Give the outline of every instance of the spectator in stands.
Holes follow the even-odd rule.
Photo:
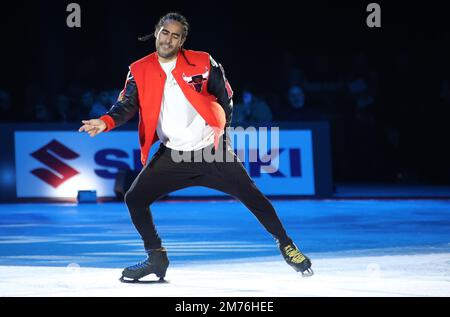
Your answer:
[[[351,64],[349,68],[349,75],[347,81],[347,87],[354,105],[357,110],[373,108],[375,103],[376,95],[378,91],[378,74],[374,69],[370,67],[368,59],[365,53],[359,52],[353,56]]]
[[[78,113],[77,118],[79,119],[88,118],[91,110],[94,104],[94,95],[93,91],[89,90],[83,92],[80,99],[80,105],[78,108]]]
[[[70,98],[65,95],[61,94],[56,96],[55,100],[56,120],[57,121],[62,123],[71,122],[73,118],[72,118],[70,106]]]
[[[51,122],[52,120],[51,112],[47,104],[44,96],[43,95],[39,95],[36,99],[33,106],[34,106],[34,116],[33,121],[38,122]]]
[[[95,118],[100,117],[109,110],[110,106],[114,103],[110,103],[111,97],[110,99],[110,95],[108,91],[100,91],[97,95],[95,99],[96,99],[90,110],[89,114],[89,118]]]
[[[121,91],[118,89],[115,89],[108,91],[108,94],[109,98],[107,107],[109,111],[110,106],[116,103],[118,98]]]
[[[304,90],[298,85],[294,85],[289,88],[287,98],[288,106],[282,114],[280,119],[286,121],[312,121],[321,119],[320,113],[309,105],[306,101],[305,94]]]
[[[0,117],[0,121],[3,122],[10,122],[14,121],[14,115],[11,102],[11,98],[8,92],[4,91],[5,90],[0,90],[0,110],[2,115]]]
[[[341,113],[347,109],[341,109],[349,103],[344,100],[348,96],[348,91],[345,79],[343,75],[345,72],[339,71],[338,63],[331,60],[327,54],[320,53],[309,56],[308,54],[296,55],[286,50],[282,56],[281,68],[281,89],[277,89],[283,95],[285,91],[285,87],[299,86],[307,97],[308,106],[312,106],[320,112],[322,116],[332,117]],[[279,108],[274,108],[277,119],[282,120],[286,115],[282,113],[287,110],[277,112]],[[284,105],[288,106],[288,101],[285,101]]]
[[[270,108],[266,102],[263,99],[256,96],[248,89],[244,89],[242,93],[242,97],[241,102],[234,106],[233,121],[233,126],[237,127],[238,126],[246,127],[253,126],[257,127],[262,126],[269,126],[272,120],[272,113]]]

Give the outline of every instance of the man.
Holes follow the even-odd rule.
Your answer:
[[[189,25],[184,16],[177,13],[169,13],[160,19],[155,28],[156,52],[147,56],[131,65],[125,86],[116,103],[107,114],[99,119],[84,121],[79,131],[88,133],[92,137],[121,125],[130,119],[139,111],[140,116],[139,129],[139,137],[141,148],[141,157],[144,167],[124,197],[133,222],[142,239],[148,256],[146,260],[123,270],[122,281],[134,282],[145,276],[153,273],[163,280],[170,262],[156,230],[149,207],[153,202],[171,192],[191,186],[204,186],[222,191],[237,198],[249,208],[270,234],[275,238],[286,261],[296,270],[305,275],[312,275],[311,261],[301,253],[286,233],[273,207],[266,197],[259,191],[231,149],[228,139],[222,136],[226,127],[230,125],[232,114],[232,90],[224,74],[222,66],[214,61],[207,53],[182,49],[189,31]],[[213,152],[222,149],[223,160],[208,162],[201,155],[206,150]],[[149,149],[159,139],[161,143],[160,148],[146,166]],[[193,159],[180,162],[174,159],[180,153]]]

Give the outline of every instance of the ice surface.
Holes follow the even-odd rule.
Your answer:
[[[289,267],[278,257],[273,257],[254,259],[218,261],[201,264],[188,264],[171,266],[166,277],[170,284],[123,284],[118,281],[122,269],[83,268],[76,265],[65,267],[0,267],[0,295],[8,297],[14,296],[63,297],[192,297],[302,297],[331,296],[356,297],[450,296],[450,253],[437,253],[435,254],[407,255],[326,257],[313,256],[314,277],[303,278]]]
[[[136,285],[122,284],[118,281],[123,267],[134,264],[145,256],[141,240],[131,222],[124,203],[81,205],[44,204],[0,204],[0,296],[74,296],[223,297],[227,296],[272,297],[330,296],[450,296],[450,200],[304,200],[298,201],[273,201],[274,205],[288,232],[304,253],[311,257],[316,274],[310,278],[303,278],[284,262],[274,241],[245,207],[237,202],[158,202],[151,206],[155,220],[171,261],[167,277],[171,284],[146,284]]]

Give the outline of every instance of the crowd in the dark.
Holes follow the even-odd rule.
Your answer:
[[[325,56],[318,56],[312,61],[296,61],[292,55],[285,54],[283,74],[280,79],[283,89],[263,92],[250,82],[235,88],[233,126],[283,126],[284,122],[294,122],[323,120],[330,123],[334,178],[338,181],[365,181],[450,184],[450,158],[447,138],[449,134],[447,121],[450,116],[450,92],[449,77],[436,78],[423,81],[414,70],[418,61],[404,51],[399,51],[390,64],[380,68],[375,65],[364,52],[358,52],[349,59],[349,64],[342,68],[344,72],[331,74],[336,69]],[[85,87],[80,83],[71,83],[66,90],[52,96],[46,95],[38,88],[40,83],[33,83],[26,89],[26,107],[16,105],[7,90],[0,89],[1,122],[78,122],[84,119],[101,117],[115,102],[121,89],[100,90],[93,87]],[[230,74],[229,79],[232,84],[234,74]],[[300,68],[301,64],[310,65],[304,69]]]
[[[291,122],[323,120],[329,122],[334,179],[338,182],[360,181],[450,184],[450,152],[448,144],[450,109],[450,76],[449,49],[450,33],[441,27],[442,19],[429,19],[427,25],[413,25],[402,13],[406,9],[383,6],[383,27],[379,30],[369,30],[365,25],[365,7],[361,5],[344,7],[338,2],[331,2],[326,6],[313,2],[305,2],[298,11],[286,11],[284,6],[258,7],[233,3],[222,8],[221,14],[207,15],[208,10],[184,4],[176,6],[190,18],[192,30],[187,42],[188,49],[209,51],[223,66],[235,93],[233,126],[283,126],[283,122]],[[149,53],[154,47],[136,41],[137,36],[151,32],[159,12],[166,13],[166,5],[156,6],[147,2],[133,1],[133,5],[123,6],[118,2],[80,2],[84,11],[83,26],[79,31],[65,28],[64,5],[43,7],[37,0],[25,11],[16,5],[11,13],[2,22],[15,23],[16,19],[23,20],[18,26],[28,37],[7,32],[1,37],[13,44],[3,47],[10,56],[0,59],[3,77],[0,81],[0,122],[79,122],[84,119],[99,117],[109,109],[122,89],[129,63]],[[431,17],[432,6],[411,12],[418,16],[425,10]],[[52,13],[44,21],[38,17],[50,10]],[[121,10],[128,13],[120,16],[120,24],[117,15]],[[204,25],[215,25],[212,30]]]
[[[311,66],[305,71],[292,62],[286,69],[288,75],[282,82],[286,84],[286,89],[281,94],[254,94],[250,88],[244,88],[235,104],[234,124],[243,126],[276,125],[282,126],[283,122],[324,120],[330,123],[334,175],[336,180],[347,181],[369,181],[380,182],[450,184],[450,155],[448,119],[450,115],[450,75],[444,50],[435,54],[436,60],[430,60],[426,71],[419,70],[427,60],[422,56],[417,56],[402,50],[393,53],[391,62],[381,65],[372,60],[363,51],[353,55],[338,76],[333,76],[334,66],[329,64],[324,56],[318,56],[315,63],[303,63]]]
[[[58,123],[79,122],[84,119],[97,118],[106,113],[109,109],[117,100],[120,89],[102,90],[91,88],[87,89],[78,84],[74,83],[66,91],[53,95],[46,95],[43,91],[38,89],[37,85],[31,84],[26,91],[25,105],[19,107],[13,103],[10,94],[5,90],[0,89],[0,108],[4,114],[0,120],[0,122],[11,122]]]

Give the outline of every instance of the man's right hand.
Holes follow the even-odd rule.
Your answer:
[[[103,132],[107,127],[105,122],[99,119],[93,119],[89,120],[82,120],[83,126],[80,127],[79,132],[86,132],[91,136],[89,137],[94,137],[99,134]]]

